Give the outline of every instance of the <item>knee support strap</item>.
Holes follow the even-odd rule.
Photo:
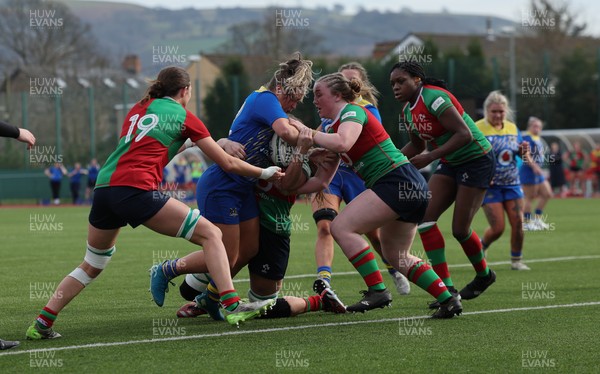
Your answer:
[[[279,292],[276,292],[270,295],[259,295],[250,289],[248,291],[248,297],[250,302],[262,301],[264,300],[273,299],[277,299],[278,293]]]
[[[210,278],[207,273],[200,273],[196,274],[186,274],[185,280],[181,283],[180,288],[180,295],[185,299],[189,301],[194,301],[195,297],[202,293],[206,291]]]
[[[91,277],[84,271],[84,270],[78,267],[72,271],[68,276],[72,277],[78,281],[85,287],[89,284],[95,279]]]
[[[313,217],[315,221],[315,223],[317,223],[322,220],[326,220],[333,221],[338,214],[336,210],[329,208],[325,208],[317,210],[313,213]]]
[[[97,269],[104,269],[110,261],[113,255],[117,248],[114,246],[108,249],[101,250],[91,246],[87,242],[87,247],[86,254],[83,260],[93,267]]]
[[[201,215],[199,209],[190,209],[180,228],[176,236],[186,238],[184,239],[190,240],[193,234],[194,230]]]
[[[424,222],[418,225],[417,230],[426,229],[436,224],[438,222],[434,221],[429,221],[431,222]]]

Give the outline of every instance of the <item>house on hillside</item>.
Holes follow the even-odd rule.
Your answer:
[[[565,37],[557,39],[556,43],[549,43],[550,47],[544,48],[545,38],[536,38],[530,35],[494,34],[492,30],[488,30],[487,34],[474,34],[470,35],[441,33],[409,33],[398,39],[376,43],[371,54],[372,58],[384,64],[390,64],[399,60],[403,56],[422,53],[426,42],[431,42],[437,46],[442,54],[451,49],[457,49],[466,53],[470,43],[477,41],[482,48],[486,61],[496,60],[500,66],[507,67],[509,59],[510,38],[514,37],[516,57],[525,56],[532,53],[537,54],[546,50],[557,55],[570,54],[574,49],[579,48],[589,51],[595,56],[596,52],[600,46],[600,39],[589,37]]]

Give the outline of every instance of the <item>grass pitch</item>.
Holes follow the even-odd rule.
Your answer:
[[[551,231],[526,233],[524,256],[532,270],[527,272],[510,271],[509,230],[488,250],[488,261],[497,273],[497,282],[479,298],[463,302],[464,314],[451,320],[429,320],[426,305],[432,298],[414,285],[410,296],[400,296],[393,290],[394,306],[358,315],[335,315],[321,312],[305,314],[291,319],[249,321],[238,329],[202,316],[195,319],[176,319],[175,312],[184,302],[172,286],[162,309],[152,302],[148,291],[150,265],[168,258],[183,256],[196,248],[185,240],[163,237],[144,228],[122,230],[113,260],[101,276],[59,315],[54,327],[64,338],[48,341],[26,341],[23,334],[62,278],[81,262],[84,254],[88,207],[0,208],[0,224],[3,228],[0,338],[21,341],[19,348],[0,352],[0,373],[27,372],[102,373],[181,372],[186,371],[213,372],[270,373],[282,371],[380,373],[402,372],[414,373],[551,371],[577,373],[598,372],[600,297],[597,290],[597,270],[600,265],[598,222],[599,200],[551,200],[546,219],[551,225]],[[303,297],[310,296],[315,270],[313,251],[316,232],[309,206],[298,202],[293,211],[292,254],[282,294]],[[344,302],[350,304],[358,300],[364,283],[337,247],[332,286]],[[458,244],[450,235],[450,214],[446,213],[439,222],[447,242],[447,253],[453,280],[460,290],[475,274]],[[235,284],[240,294],[244,296],[248,288],[247,271],[243,270]],[[481,210],[472,226],[480,235],[487,226]],[[412,253],[424,256],[420,239],[416,238]],[[393,289],[392,281],[384,271],[384,281]]]

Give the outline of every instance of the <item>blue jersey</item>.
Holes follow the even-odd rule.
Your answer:
[[[526,131],[523,136],[523,140],[529,143],[531,157],[536,164],[541,167],[544,165],[544,149],[542,141],[540,136],[536,136]],[[524,164],[523,167],[531,169],[529,165]]]
[[[89,166],[88,169],[88,179],[91,180],[95,181],[97,178],[99,171],[99,167],[97,166]]]
[[[528,132],[524,132],[523,140],[529,143],[530,153],[531,157],[536,164],[541,168],[544,164],[544,156],[543,144],[540,136],[536,136]],[[542,174],[535,174],[531,166],[524,162],[520,169],[520,176],[522,184],[531,185],[540,184],[545,181],[545,176]]]
[[[81,169],[80,169],[70,176],[70,182],[73,183],[80,183],[83,172],[82,174]],[[75,171],[75,169],[73,169],[72,168],[71,173]]]
[[[269,143],[274,133],[272,125],[278,118],[288,118],[275,94],[263,87],[262,87],[248,96],[236,116],[230,129],[228,139],[244,145],[246,156],[245,161],[255,166],[264,168],[272,165],[269,155]],[[253,186],[256,182],[257,178],[246,177],[231,173],[225,173],[218,165],[214,164],[203,173],[201,178],[210,178],[218,184],[220,189],[226,189],[244,186]]]
[[[491,144],[496,158],[496,167],[494,176],[492,182],[492,186],[512,186],[520,184],[518,161],[519,157],[519,145],[522,141],[521,135],[517,127],[514,123],[505,120],[502,129],[495,129],[486,119],[481,119],[475,123],[479,129]]]
[[[175,173],[175,182],[178,184],[184,184],[185,182],[187,165],[183,164],[175,163],[173,166]]]
[[[62,171],[59,167],[51,166],[49,169],[50,175],[51,173],[50,179],[51,181],[56,182],[61,181],[63,177],[63,175]]]

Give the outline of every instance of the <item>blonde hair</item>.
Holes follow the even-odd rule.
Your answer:
[[[487,113],[489,106],[493,104],[497,104],[501,105],[505,108],[506,114],[506,119],[513,122],[513,112],[509,105],[508,99],[498,89],[489,93],[485,100],[483,105],[484,111],[484,118],[488,121]]]
[[[366,70],[360,63],[356,62],[351,62],[341,65],[337,72],[341,72],[344,70],[353,70],[358,71],[362,82],[362,89],[360,93],[361,96],[376,107],[377,107],[378,101],[377,96],[381,95],[376,88],[369,80],[368,75]]]
[[[275,73],[267,85],[267,88],[272,91],[276,89],[278,85],[282,90],[284,94],[293,97],[301,96],[300,101],[301,101],[306,97],[310,85],[314,80],[312,68],[313,64],[311,60],[303,60],[300,52],[295,52],[296,57],[279,64],[279,68]]]
[[[532,123],[538,122],[540,123],[542,128],[543,128],[544,124],[542,120],[534,116],[530,116],[528,119],[527,126],[527,128],[529,128],[534,124]]]
[[[355,78],[348,80],[342,73],[338,72],[325,75],[318,79],[316,83],[323,83],[330,89],[333,94],[339,93],[344,100],[348,102],[352,102],[356,100],[360,94],[362,90],[362,82]]]

